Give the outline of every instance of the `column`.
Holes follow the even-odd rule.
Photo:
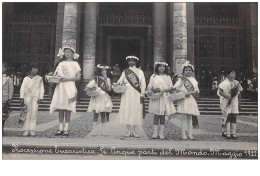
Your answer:
[[[84,80],[88,81],[93,77],[94,73],[95,64],[96,54],[96,33],[97,27],[96,29],[97,17],[97,3],[85,3],[84,14],[84,40],[84,51],[83,70],[83,76]]]
[[[258,18],[256,17],[258,17],[257,13],[258,15],[257,3],[250,3],[250,7],[251,13],[250,17],[251,25],[251,40],[252,46],[251,51],[252,61],[253,73],[257,75],[258,71]]]
[[[62,45],[63,46],[70,46],[76,49],[77,30],[78,24],[77,26],[78,18],[78,3],[65,3],[64,12],[63,30]]]
[[[165,60],[166,54],[166,32],[167,34],[166,27],[166,3],[154,3],[154,62],[156,61]]]
[[[172,44],[173,50],[173,69],[176,74],[180,76],[182,75],[181,65],[187,60],[187,28],[186,9],[186,3],[173,3],[173,10],[172,15],[173,15],[172,19],[173,27],[173,46]]]

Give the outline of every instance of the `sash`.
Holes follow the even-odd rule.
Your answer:
[[[126,69],[125,72],[125,76],[127,80],[133,88],[139,92],[140,94],[141,92],[141,88],[139,84],[139,79],[137,75],[131,70],[130,69]]]
[[[194,91],[194,89],[195,89],[193,85],[188,78],[184,77],[181,78],[185,88],[189,91]],[[198,117],[193,115],[192,116],[192,122],[193,128],[197,129],[199,128]],[[194,95],[192,95],[194,99],[198,98]]]
[[[105,80],[98,76],[96,76],[93,78],[97,84],[103,91],[107,92],[107,86]]]
[[[188,91],[194,91],[194,86],[193,85],[188,78],[184,77],[181,78],[183,83],[185,87]]]

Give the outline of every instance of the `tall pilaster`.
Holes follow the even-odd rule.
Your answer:
[[[84,14],[84,51],[83,70],[83,76],[84,80],[89,80],[93,77],[94,73],[95,66],[96,52],[96,34],[97,26],[96,28],[97,22],[97,3],[85,3]]]
[[[166,3],[154,3],[154,61],[166,60],[166,43],[167,45],[166,36],[167,32],[166,27],[166,7]]]
[[[180,76],[182,73],[181,67],[183,63],[187,60],[187,28],[186,9],[186,3],[174,3],[173,6],[173,10],[172,15],[173,15],[172,19],[173,27],[173,52],[173,69],[176,74]]]

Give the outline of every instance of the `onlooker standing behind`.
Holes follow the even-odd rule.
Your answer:
[[[2,133],[4,136],[4,128],[5,122],[8,117],[11,110],[10,105],[11,107],[11,102],[14,90],[13,83],[13,78],[6,74],[7,66],[7,64],[5,63],[3,63],[2,68]]]

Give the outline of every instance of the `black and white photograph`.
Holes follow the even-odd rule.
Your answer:
[[[2,136],[2,160],[258,160],[258,2],[177,2],[171,1],[137,2],[34,2],[2,2]],[[223,164],[215,167],[220,168],[227,166]]]

